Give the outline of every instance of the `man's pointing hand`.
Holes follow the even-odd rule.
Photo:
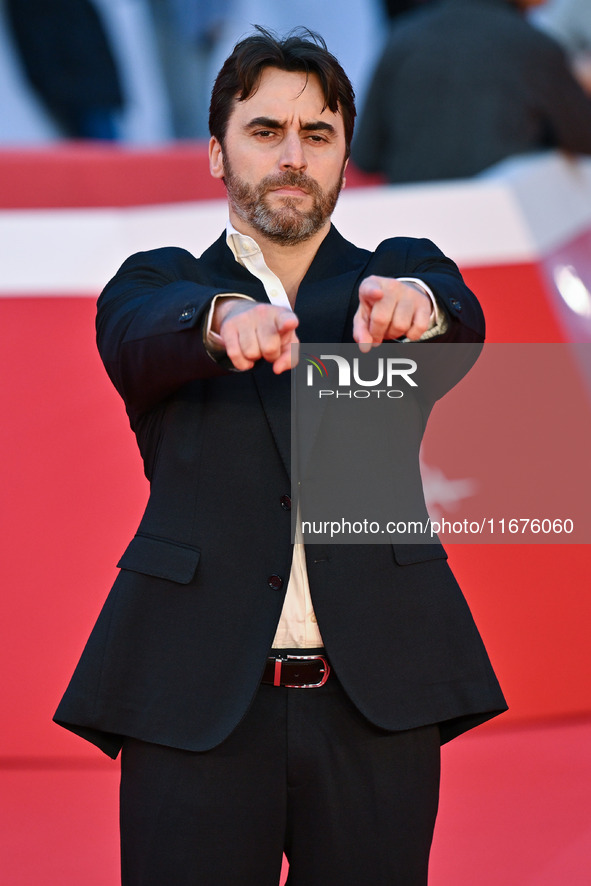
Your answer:
[[[228,298],[219,301],[215,308],[211,330],[217,333],[229,359],[237,370],[244,371],[252,368],[260,358],[272,363],[274,372],[278,374],[295,366],[298,360],[292,353],[292,345],[300,343],[295,331],[299,322],[294,312],[286,308],[239,298]]]
[[[386,340],[394,340],[403,336],[416,342],[430,328],[433,307],[430,298],[421,288],[409,282],[405,282],[390,278],[373,275],[364,279],[359,288],[359,307],[353,320],[353,336],[362,351],[366,352]]]

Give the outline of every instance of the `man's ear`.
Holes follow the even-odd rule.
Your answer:
[[[342,174],[341,186],[341,190],[345,188],[346,184],[346,179],[345,172],[349,162],[349,158],[347,158],[344,164]]]
[[[211,136],[209,143],[209,161],[210,173],[212,177],[220,179],[224,177],[224,168],[222,146],[215,136]]]

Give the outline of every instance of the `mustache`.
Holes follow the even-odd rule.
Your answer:
[[[286,186],[297,187],[310,194],[317,196],[321,193],[321,189],[316,181],[304,173],[299,173],[292,170],[288,170],[283,173],[274,175],[269,175],[262,179],[258,186],[261,193],[265,192]]]

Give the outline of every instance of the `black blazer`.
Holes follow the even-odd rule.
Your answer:
[[[167,248],[131,256],[107,286],[98,302],[97,331],[99,350],[110,377],[125,402],[151,485],[151,495],[139,529],[119,562],[121,569],[54,719],[116,756],[124,736],[191,750],[207,750],[222,741],[243,717],[257,690],[282,607],[292,556],[289,512],[282,507],[290,490],[290,372],[277,376],[261,361],[251,372],[231,372],[214,363],[203,346],[202,322],[212,297],[219,292],[241,292],[266,302],[263,285],[234,260],[223,235],[199,260],[180,248]],[[467,606],[440,545],[312,545],[306,552],[312,599],[331,662],[347,693],[362,713],[380,727],[396,731],[438,721],[444,741],[505,709],[505,702]],[[297,294],[300,341],[351,341],[359,282],[370,273],[419,277],[432,287],[449,318],[449,329],[438,342],[480,342],[485,328],[480,307],[453,264],[430,241],[399,238],[383,242],[374,254],[349,244],[333,228],[322,244]]]

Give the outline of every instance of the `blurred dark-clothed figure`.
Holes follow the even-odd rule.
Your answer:
[[[532,26],[520,13],[525,6],[538,4],[505,0],[441,0],[396,21],[376,69],[353,146],[353,160],[363,171],[383,173],[391,183],[470,177],[508,157],[543,149],[560,148],[573,153],[591,153],[591,102],[571,73],[563,51],[556,42]]]
[[[569,57],[573,72],[585,90],[591,94],[591,4],[590,0],[550,0],[532,20],[564,46]]]
[[[66,137],[113,140],[118,137],[117,116],[123,105],[123,99],[119,75],[103,25],[97,11],[89,0],[14,0],[5,0],[8,18],[25,73],[33,88],[60,127]]]

